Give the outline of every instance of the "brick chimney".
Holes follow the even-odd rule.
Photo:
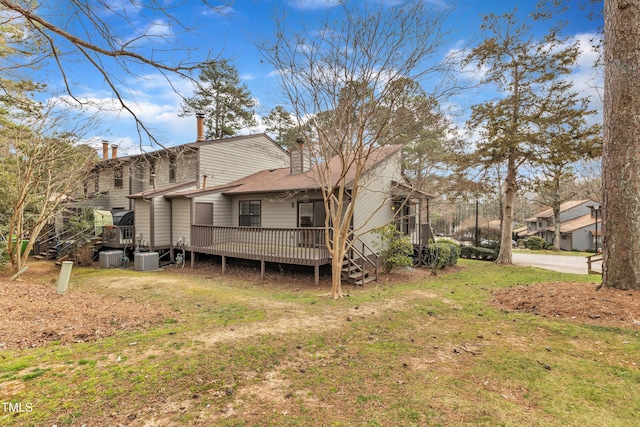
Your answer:
[[[112,150],[112,157],[113,159],[117,158],[117,152],[118,146],[114,144],[114,145],[111,146]]]
[[[103,154],[102,156],[103,160],[107,160],[109,157],[108,153],[109,143],[108,141],[102,141],[102,148]]]
[[[310,159],[308,151],[304,148],[304,141],[298,138],[296,146],[290,146],[290,165],[291,175],[303,173],[310,169]]]
[[[202,112],[198,112],[197,114],[196,112],[197,126],[197,136],[196,141],[203,141],[205,140],[204,135],[204,115]]]

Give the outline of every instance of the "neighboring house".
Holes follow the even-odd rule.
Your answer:
[[[595,216],[590,213],[562,223],[560,228],[561,236],[560,249],[565,250],[594,251],[596,247],[596,238],[598,248],[602,248],[601,231],[601,222],[599,216],[596,223]],[[597,228],[597,237],[596,234],[596,226]]]
[[[325,211],[318,175],[319,166],[312,166],[304,152],[304,146],[299,146],[291,151],[291,163],[289,167],[266,169],[218,186],[202,186],[195,189],[173,192],[164,196],[172,204],[172,230],[190,252],[219,255],[223,257],[223,269],[226,257],[261,260],[264,269],[264,262],[276,262],[315,266],[317,282],[319,265],[331,263],[325,244]],[[418,216],[422,203],[427,203],[431,196],[411,190],[402,173],[402,146],[386,146],[378,149],[366,165],[355,206],[352,225],[358,240],[355,245],[360,257],[376,257],[373,230],[395,221],[399,229],[411,237],[417,245],[433,238],[426,218],[421,222]],[[336,157],[327,164],[335,180],[341,169],[340,160]],[[353,170],[346,174],[347,188],[353,179]],[[425,226],[417,227],[423,222]]]
[[[595,239],[590,246],[586,245],[580,237],[574,232],[591,227],[595,233],[595,217],[591,221],[590,227],[587,218],[591,218],[592,214],[592,210],[589,206],[599,206],[599,203],[586,199],[563,202],[560,206],[561,242],[561,249],[568,250],[583,250],[595,247]],[[532,217],[525,220],[527,227],[527,231],[521,235],[527,237],[535,235],[540,237],[550,243],[554,243],[554,233],[555,227],[553,209],[549,208],[538,213]]]

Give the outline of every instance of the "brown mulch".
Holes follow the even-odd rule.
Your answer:
[[[59,341],[63,343],[82,342],[112,335],[117,331],[139,330],[173,315],[170,309],[134,301],[125,297],[109,296],[74,290],[59,296],[56,291],[58,270],[51,263],[39,262],[31,264],[30,269],[15,281],[9,281],[9,276],[0,276],[0,351],[9,349],[38,347],[49,341]]]
[[[506,288],[492,291],[491,304],[507,310],[527,312],[546,317],[552,317],[598,325],[618,327],[640,327],[640,292],[607,288],[596,290],[597,286],[593,283],[561,282],[556,282]]]

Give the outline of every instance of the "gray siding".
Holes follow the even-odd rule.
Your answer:
[[[373,242],[377,237],[370,232],[376,229],[392,222],[393,220],[393,212],[391,209],[391,181],[402,182],[401,165],[401,155],[399,152],[387,159],[363,179],[358,198],[357,196],[354,217],[354,228],[356,233],[370,248],[375,249]]]
[[[175,244],[181,237],[185,237],[185,244],[188,245],[190,241],[190,224],[191,206],[192,200],[183,198],[171,199],[172,218],[173,244]]]
[[[135,206],[135,214],[134,218],[135,232],[136,236],[141,236],[143,246],[149,246],[151,237],[150,226],[150,218],[151,214],[150,203],[144,201],[140,199],[136,199],[134,204]]]
[[[155,247],[168,247],[171,243],[171,202],[163,197],[156,197],[153,199],[154,207],[154,237],[152,245]]]
[[[237,140],[236,139],[227,141],[223,140],[209,144],[200,147],[200,168],[199,185],[202,186],[202,176],[207,175],[207,187],[224,184],[239,179],[256,172],[267,169],[289,167],[289,157],[284,151],[263,135],[256,136]]]

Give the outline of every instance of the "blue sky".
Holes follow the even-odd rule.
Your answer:
[[[102,12],[101,17],[114,25],[113,29],[123,38],[132,38],[134,29],[119,25],[113,13],[126,13],[138,31],[146,27],[148,34],[163,35],[154,46],[145,41],[134,45],[139,51],[148,53],[151,47],[165,49],[159,55],[171,61],[187,58],[197,63],[208,54],[228,58],[233,62],[258,104],[256,111],[258,118],[265,115],[278,104],[285,104],[272,67],[260,55],[255,43],[273,36],[276,17],[286,16],[288,24],[296,27],[301,21],[309,29],[320,28],[320,23],[336,1],[318,0],[282,0],[278,1],[236,0],[232,5],[214,11],[197,1],[163,2],[184,28],[164,17],[148,16],[144,19],[137,10],[127,7],[127,0],[108,0],[114,12]],[[195,141],[195,117],[178,118],[180,99],[165,79],[151,69],[133,69],[116,72],[123,96],[163,145],[170,146]],[[450,14],[446,24],[451,31],[443,56],[479,39],[482,16],[491,12],[498,14],[511,11],[517,7],[520,15],[524,17],[534,9],[536,1],[449,0],[424,0],[433,8],[446,9]],[[572,77],[577,89],[592,98],[594,107],[600,108],[597,86],[601,86],[597,79],[598,71],[593,69],[594,53],[588,51],[588,42],[603,23],[589,20],[576,9],[562,17],[569,22],[563,34],[581,40],[584,52]],[[141,146],[133,120],[127,112],[101,114],[102,119],[97,129],[89,135],[97,149],[101,140],[107,140],[119,146],[120,153],[132,154],[151,149],[144,140]],[[77,61],[69,70],[69,79],[73,85],[74,95],[87,98],[105,106],[112,103],[113,97],[103,78],[84,63]],[[70,19],[65,14],[65,2],[53,1],[43,9],[53,21]],[[478,93],[463,93],[449,101],[463,111],[477,100]],[[188,82],[172,78],[173,87],[188,97],[193,89]],[[61,89],[63,84],[59,74],[52,73],[46,78],[51,89]],[[533,33],[540,36],[547,32],[544,25],[535,26]],[[264,127],[258,126],[241,133],[254,133],[263,131]],[[381,0],[388,4],[396,4],[403,0]]]

